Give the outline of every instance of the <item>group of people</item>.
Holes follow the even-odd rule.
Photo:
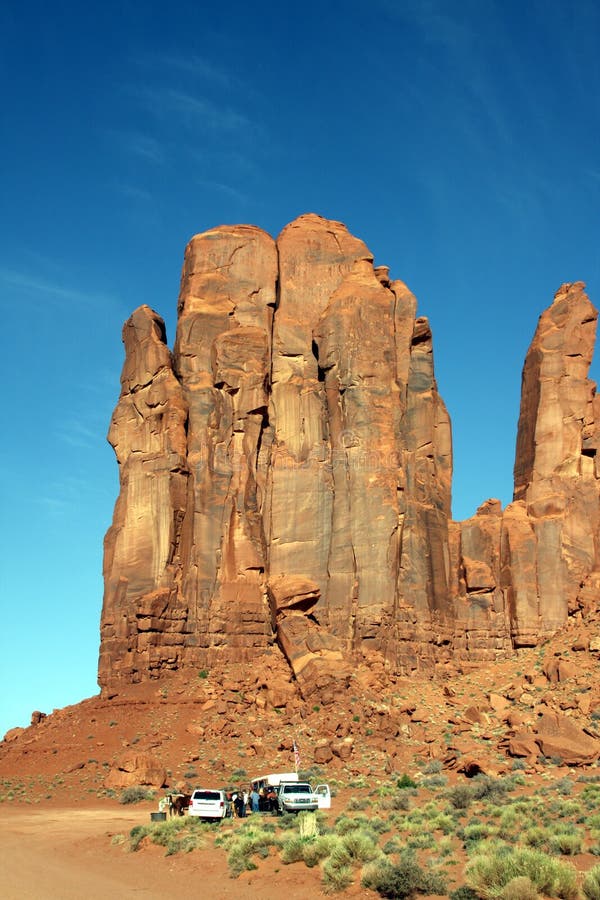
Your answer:
[[[249,791],[241,789],[236,792],[231,793],[228,797],[232,803],[235,817],[242,818],[251,813],[266,812],[277,812],[277,794],[274,788],[268,785],[257,790],[253,785]]]

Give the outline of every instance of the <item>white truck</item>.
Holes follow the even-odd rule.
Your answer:
[[[312,789],[311,785],[305,782],[296,781],[292,782],[281,782],[277,790],[277,810],[278,814],[289,813],[297,813],[303,811],[316,811],[319,807],[319,797]]]

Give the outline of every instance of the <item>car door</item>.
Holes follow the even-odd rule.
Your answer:
[[[331,794],[329,785],[325,784],[316,785],[314,792],[317,796],[318,800],[318,809],[331,809]]]

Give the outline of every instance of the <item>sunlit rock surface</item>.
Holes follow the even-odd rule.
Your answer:
[[[119,464],[121,489],[105,544],[105,593],[102,617],[99,680],[103,689],[160,675],[163,670],[251,660],[275,645],[284,653],[302,695],[326,699],[351,676],[353,659],[371,658],[400,674],[453,659],[475,662],[538,640],[593,603],[600,577],[598,534],[600,515],[596,453],[598,440],[596,387],[587,377],[593,350],[597,314],[580,283],[563,286],[541,319],[525,362],[515,466],[515,500],[503,511],[498,500],[485,501],[470,520],[451,522],[452,438],[450,420],[435,381],[432,334],[426,317],[418,317],[416,299],[403,282],[391,280],[386,266],[374,268],[372,253],[340,223],[309,214],[286,226],[277,241],[255,226],[221,226],[194,237],[185,251],[174,353],[168,351],[162,319],[145,305],[134,312],[124,327],[125,358],[121,393],[108,434]]]

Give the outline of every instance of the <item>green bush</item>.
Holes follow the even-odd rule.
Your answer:
[[[131,786],[123,790],[119,798],[119,802],[122,804],[131,804],[148,800],[152,800],[154,795],[153,792],[141,786]]]
[[[376,841],[371,833],[362,830],[350,832],[342,838],[342,845],[352,862],[367,862],[373,860],[379,856],[380,852]]]
[[[337,834],[342,835],[346,834],[350,831],[355,830],[360,828],[360,822],[358,818],[351,818],[343,814],[335,820],[334,830]]]
[[[574,867],[548,856],[540,851],[527,848],[518,848],[508,851],[496,849],[479,853],[468,863],[465,872],[465,878],[467,885],[476,891],[482,899],[502,897],[502,891],[515,877],[527,877],[533,884],[539,893],[552,897],[559,897],[565,900],[575,900],[578,896],[577,873]]]
[[[472,779],[471,788],[474,799],[478,800],[489,799],[500,799],[514,787],[510,779],[495,778],[481,774]]]
[[[227,860],[230,877],[237,878],[242,872],[256,869],[257,865],[253,862],[249,849],[241,843],[236,843],[231,846],[228,855]]]
[[[330,855],[334,845],[338,839],[332,835],[323,835],[304,843],[303,850],[303,859],[306,866],[312,868]]]
[[[398,789],[404,789],[411,788],[413,789],[417,787],[416,782],[405,773],[397,780],[396,785]]]
[[[448,799],[453,808],[461,810],[466,809],[471,805],[474,798],[474,794],[473,790],[469,785],[459,784],[450,789],[448,793]]]
[[[596,865],[586,873],[583,881],[582,888],[583,893],[587,900],[600,900],[600,865]]]
[[[227,861],[231,878],[237,878],[243,871],[252,870],[257,867],[251,857],[257,853],[262,859],[268,856],[270,847],[279,844],[273,830],[262,827],[257,828],[250,823],[234,835],[230,836],[226,843],[229,851]]]
[[[569,831],[566,831],[555,834],[551,834],[548,841],[548,845],[550,852],[565,855],[575,855],[582,852],[583,840],[581,834]]]
[[[510,880],[502,890],[499,896],[502,900],[538,900],[539,895],[537,889],[528,876],[518,876]]]
[[[347,805],[348,810],[354,811],[363,810],[367,809],[370,805],[369,799],[367,797],[361,798],[351,797]]]
[[[477,893],[467,886],[462,886],[450,892],[449,896],[449,900],[479,900],[479,896]]]
[[[281,859],[284,864],[289,864],[303,860],[305,842],[301,837],[294,835],[285,840],[281,848]]]
[[[521,836],[521,842],[527,846],[538,848],[547,847],[549,835],[547,829],[541,826],[532,826],[524,831]]]
[[[348,864],[340,865],[332,862],[331,857],[325,861],[322,871],[322,882],[325,893],[330,893],[341,892],[347,889],[353,882],[353,870]]]
[[[387,859],[382,859],[364,868],[363,872],[362,883],[364,887],[378,892],[382,897],[398,899],[415,897],[416,895],[441,894],[446,894],[446,882],[441,874],[423,869],[412,855],[406,854],[396,863],[392,863]]]
[[[134,852],[138,850],[143,839],[149,834],[150,828],[149,826],[138,825],[133,827],[130,832],[130,838],[129,849]]]
[[[422,785],[425,789],[434,790],[446,786],[448,782],[448,777],[442,773],[438,775],[433,775],[428,777],[423,780]]]

